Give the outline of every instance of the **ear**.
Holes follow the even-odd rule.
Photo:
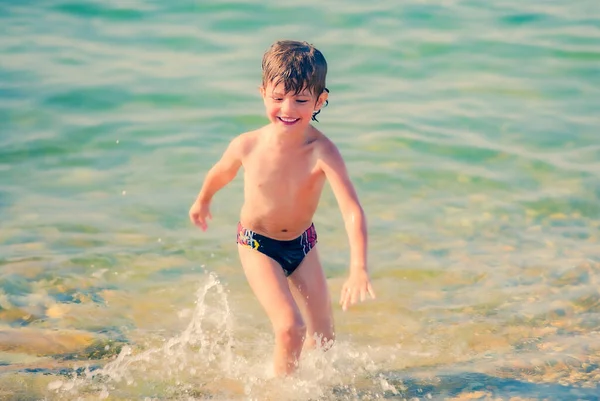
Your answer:
[[[261,85],[259,88],[259,92],[263,98],[264,99],[266,95],[266,91],[264,87],[264,86]]]
[[[328,99],[328,92],[330,92],[326,89],[324,89],[324,90],[321,94],[317,99],[315,106],[315,111],[320,110],[327,101]]]

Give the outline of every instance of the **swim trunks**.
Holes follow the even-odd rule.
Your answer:
[[[255,250],[264,254],[279,263],[283,270],[286,277],[291,275],[297,268],[311,249],[317,244],[317,236],[315,228],[313,223],[303,234],[296,238],[291,240],[277,240],[264,236],[245,228],[238,222],[237,239],[237,243]]]

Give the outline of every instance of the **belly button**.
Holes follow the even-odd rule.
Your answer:
[[[288,230],[286,229],[282,229],[282,232],[288,232]]]

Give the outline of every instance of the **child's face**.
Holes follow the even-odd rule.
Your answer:
[[[273,83],[269,83],[266,87],[261,87],[261,91],[266,109],[266,113],[269,119],[275,126],[287,129],[305,128],[310,123],[313,113],[318,110],[324,103],[327,98],[326,92],[317,97],[306,89],[296,95],[292,92],[285,93],[285,87],[283,82],[274,87]]]

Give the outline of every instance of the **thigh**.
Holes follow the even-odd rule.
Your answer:
[[[328,288],[327,283],[319,257],[316,245],[309,252],[301,264],[288,278],[290,285],[291,291],[301,311],[307,326],[307,336],[312,336],[316,333],[325,336],[328,340],[332,340],[334,328],[330,294]]]
[[[291,292],[286,278],[280,265],[275,261],[269,257],[257,251],[244,246],[238,245],[239,256],[248,282],[259,302],[266,312],[272,324],[275,329],[286,327],[294,323],[302,322],[302,318],[298,307]]]

